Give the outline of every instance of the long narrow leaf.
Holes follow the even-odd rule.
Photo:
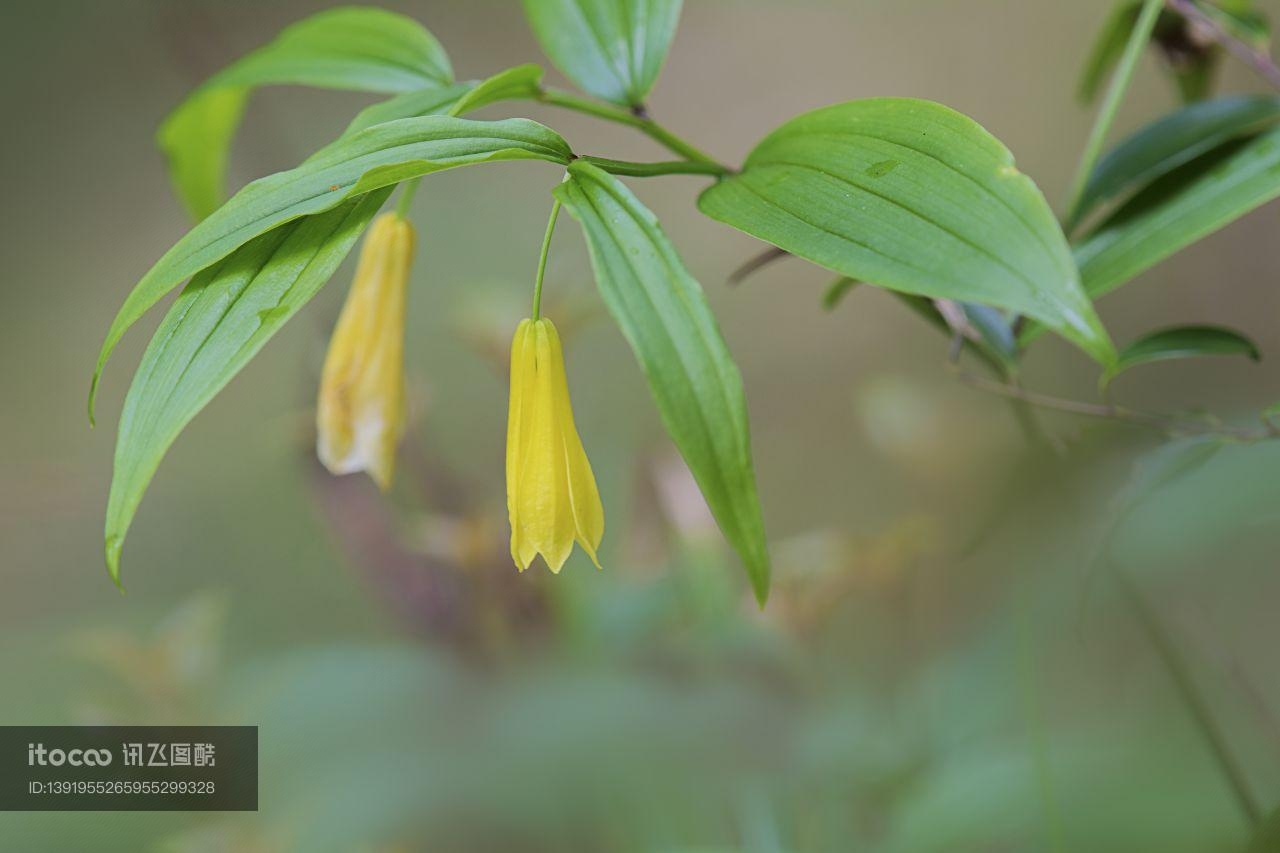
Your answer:
[[[503,100],[536,98],[541,89],[541,81],[544,73],[542,68],[535,64],[525,64],[504,70],[479,83],[469,90],[450,110],[449,115],[462,115],[490,104]]]
[[[372,126],[396,120],[434,115],[449,115],[458,101],[475,87],[476,83],[469,82],[440,87],[435,86],[400,94],[365,108],[357,114],[344,132],[343,138]]]
[[[739,374],[698,283],[690,275],[654,217],[617,178],[581,161],[569,165],[569,179],[555,193],[584,229],[601,297],[634,351],[643,370],[667,430],[686,461],[724,535],[742,558],[758,600],[763,604],[769,589],[770,565],[754,474],[745,399]]]
[[[522,118],[485,123],[444,116],[429,116],[378,124],[327,147],[295,169],[252,182],[178,241],[137,284],[125,301],[109,329],[95,369],[89,400],[91,417],[98,380],[105,363],[124,332],[155,303],[184,280],[226,256],[250,240],[296,218],[325,211],[354,196],[432,172],[487,161],[519,159],[540,159],[563,164],[573,156],[561,136],[540,124]]]
[[[1259,133],[1280,122],[1280,97],[1268,95],[1245,95],[1228,97],[1193,104],[1149,124],[1122,142],[1106,155],[1091,175],[1081,199],[1067,226],[1071,229],[1099,206],[1139,190],[1165,175],[1229,142]]]
[[[125,536],[143,494],[164,455],[186,424],[227,384],[281,326],[306,304],[331,276],[391,191],[383,188],[321,214],[302,218],[258,237],[193,279],[174,303],[145,352],[125,401],[118,435],[105,530],[106,562],[114,580],[119,580],[119,560]]]
[[[1118,62],[1140,13],[1141,1],[1126,0],[1114,8],[1099,32],[1087,58],[1078,84],[1077,95],[1081,102],[1089,103],[1095,100],[1105,81]]]
[[[1078,245],[1074,252],[1086,290],[1093,298],[1105,294],[1174,253],[1280,195],[1280,127],[1267,132],[1246,143],[1226,147],[1175,170],[1135,196]]]
[[[453,80],[448,56],[433,35],[410,18],[377,8],[345,7],[324,11],[286,28],[275,40],[217,73],[172,112],[158,131],[157,140],[168,159],[174,188],[197,220],[209,215],[222,202],[229,148],[251,92],[261,85],[286,84],[387,93],[406,92],[429,86],[448,86]]]
[[[534,98],[539,94],[543,69],[534,63],[509,68],[482,81],[471,81],[444,87],[435,86],[412,92],[404,93],[366,108],[360,112],[345,131],[344,136],[386,121],[431,115],[450,115],[459,116],[501,100]]]
[[[1101,385],[1105,386],[1121,373],[1134,367],[1159,361],[1209,356],[1242,355],[1254,361],[1260,360],[1261,355],[1256,343],[1235,330],[1217,326],[1193,325],[1166,328],[1145,335],[1121,349],[1116,365],[1104,374]]]

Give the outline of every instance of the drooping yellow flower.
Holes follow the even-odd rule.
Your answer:
[[[395,213],[385,213],[374,220],[363,243],[354,280],[333,333],[323,368],[317,414],[318,456],[327,469],[336,475],[366,470],[384,492],[391,484],[396,447],[403,431],[405,403],[403,356],[406,288],[414,247],[413,225]]]
[[[549,319],[522,320],[512,342],[510,392],[506,464],[507,499],[511,531],[511,557],[522,572],[540,552],[550,569],[558,573],[577,541],[599,568],[596,553],[604,532],[603,509],[593,474],[575,426],[568,391],[561,345],[557,330]]]

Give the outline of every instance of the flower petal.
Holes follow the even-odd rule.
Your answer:
[[[603,508],[593,473],[577,431],[568,390],[561,343],[554,325],[547,321],[548,335],[553,361],[559,368],[554,375],[555,386],[553,394],[556,403],[560,445],[565,461],[567,490],[574,526],[575,538],[599,569],[600,565],[596,552],[602,539],[604,527]]]
[[[522,464],[534,382],[534,359],[530,320],[526,319],[520,323],[513,337],[510,370],[510,389],[506,457],[506,478],[509,521],[512,530],[511,545],[512,559],[521,571],[527,568],[536,554],[536,549],[526,552],[525,541],[521,535],[522,527],[519,522],[518,473]]]
[[[324,466],[337,475],[366,470],[383,490],[389,488],[393,474],[395,450],[403,430],[404,414],[403,348],[406,290],[414,243],[412,225],[394,214],[384,214],[374,221],[362,247],[356,275],[336,325],[323,368],[317,414],[317,453]]]
[[[603,534],[603,511],[595,481],[574,425],[558,332],[550,320],[523,320],[513,337],[506,463],[508,510],[512,531],[511,558],[523,572],[540,552],[553,573],[560,571],[576,540],[599,566],[595,553]]]

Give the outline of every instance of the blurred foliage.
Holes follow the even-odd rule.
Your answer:
[[[227,657],[224,624],[235,615],[224,596],[198,596],[145,630],[86,626],[31,665],[88,668],[65,694],[81,719],[252,721],[261,726],[262,813],[188,817],[172,829],[139,834],[170,851],[628,850],[961,851],[1015,850],[1170,851],[1243,850],[1249,836],[1199,739],[1107,579],[1081,573],[1080,546],[1111,526],[1110,549],[1134,571],[1172,621],[1213,704],[1232,721],[1232,740],[1267,802],[1280,795],[1275,678],[1242,689],[1220,673],[1269,673],[1270,647],[1241,650],[1232,637],[1197,638],[1196,603],[1240,593],[1278,544],[1272,507],[1280,505],[1280,450],[1273,445],[1223,446],[1198,440],[1144,454],[1118,504],[1091,498],[1116,487],[1105,472],[1119,462],[1111,440],[1080,446],[1090,466],[1028,455],[1024,463],[1059,484],[1058,495],[1010,493],[999,524],[975,550],[927,516],[905,517],[868,536],[821,529],[780,542],[776,599],[759,615],[724,565],[731,558],[708,517],[680,510],[697,492],[681,467],[656,459],[641,479],[635,528],[656,530],[666,566],[620,557],[609,565],[609,584],[586,572],[567,572],[536,608],[510,600],[499,530],[480,535],[402,505],[397,551],[415,572],[377,577],[420,629],[437,634],[462,612],[475,622],[440,642],[342,640]],[[8,818],[19,839],[50,823],[39,815]],[[471,598],[442,618],[430,601],[461,590]],[[1245,541],[1231,567],[1211,562],[1224,540]],[[64,818],[68,845],[93,823]],[[143,850],[134,839],[96,844],[94,850]],[[363,509],[338,534],[359,537],[362,521]],[[415,593],[423,571],[442,580]],[[144,814],[119,821],[151,827]]]

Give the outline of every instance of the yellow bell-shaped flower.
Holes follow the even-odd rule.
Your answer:
[[[318,457],[330,472],[340,475],[365,470],[384,491],[391,485],[396,447],[403,432],[405,404],[403,358],[406,288],[414,247],[413,225],[395,213],[385,213],[374,220],[363,243],[354,280],[334,330],[322,372],[317,415]]]
[[[557,330],[549,319],[523,320],[517,328],[512,345],[506,468],[507,496],[511,532],[511,555],[518,568],[523,572],[540,552],[552,572],[559,572],[577,540],[599,568],[596,552],[604,532],[603,508],[592,471],[575,426],[566,381],[563,355]]]

